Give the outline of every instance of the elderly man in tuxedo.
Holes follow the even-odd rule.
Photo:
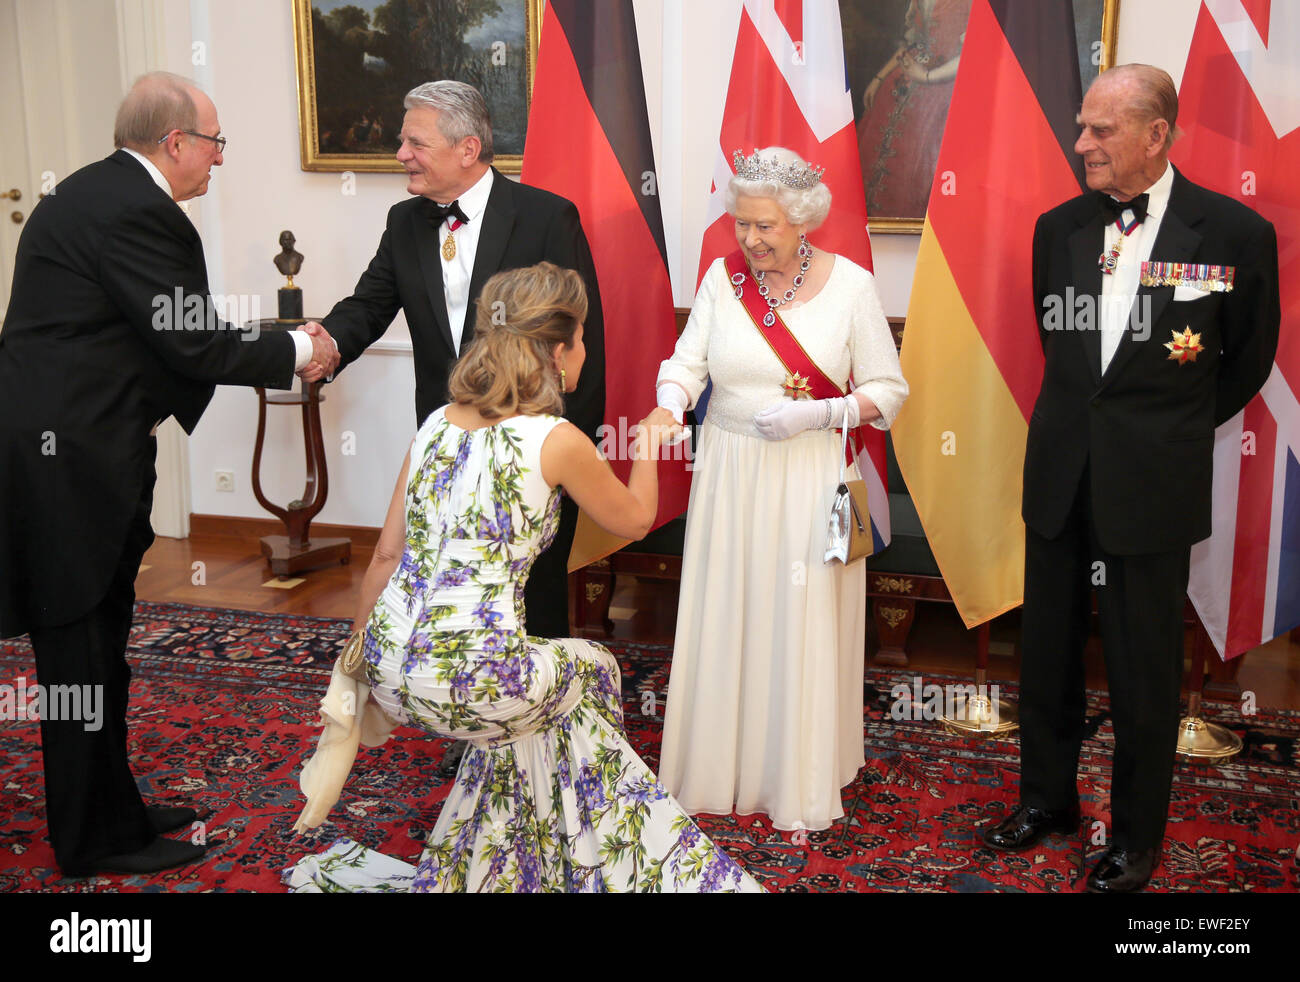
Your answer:
[[[1210,534],[1214,428],[1241,411],[1267,378],[1276,348],[1280,318],[1276,233],[1270,223],[1240,203],[1189,182],[1166,159],[1176,133],[1177,93],[1168,74],[1148,65],[1125,65],[1103,72],[1084,96],[1076,152],[1083,156],[1089,192],[1040,216],[1033,239],[1033,289],[1045,359],[1044,378],[1028,428],[1022,510],[1027,529],[1022,648],[1020,807],[983,835],[989,847],[1026,850],[1049,833],[1076,831],[1080,821],[1075,775],[1085,719],[1083,652],[1091,620],[1090,589],[1096,587],[1115,741],[1108,847],[1086,879],[1089,891],[1115,893],[1142,890],[1158,863],[1167,815],[1176,745],[1184,651],[1183,617],[1191,545]]]
[[[490,117],[483,96],[469,84],[444,80],[422,84],[407,94],[397,159],[407,171],[410,198],[391,207],[377,252],[350,297],[339,302],[322,322],[338,344],[344,368],[384,333],[400,309],[405,312],[414,351],[416,424],[447,401],[447,380],[453,364],[473,338],[477,299],[486,280],[497,272],[547,261],[578,271],[584,278],[590,307],[584,330],[587,361],[576,391],[566,399],[565,416],[595,441],[604,410],[604,342],[602,313],[594,265],[575,205],[560,196],[506,179],[491,165],[494,155]],[[526,588],[526,625],[530,634],[548,637],[568,636],[567,559],[577,521],[577,507],[567,497],[562,501],[560,526],[551,545],[536,561]],[[449,752],[441,767],[443,774],[454,773],[465,744],[457,743]]]
[[[115,153],[68,176],[32,212],[18,245],[12,294],[0,339],[0,638],[30,633],[41,686],[70,686],[99,695],[100,719],[41,719],[48,829],[58,865],[69,876],[99,872],[148,873],[201,858],[204,846],[162,837],[196,819],[193,808],[145,806],[128,763],[126,719],[130,670],[125,659],[139,562],[153,538],[150,520],[157,424],[171,415],[192,432],[218,383],[288,388],[296,371],[328,372],[337,364],[337,350],[324,332],[246,334],[215,315],[199,235],[177,203],[206,193],[212,167],[222,164],[225,142],[213,102],[186,79],[157,72],[138,79],[120,106],[115,125]]]

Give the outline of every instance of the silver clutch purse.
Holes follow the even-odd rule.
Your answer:
[[[866,484],[863,479],[846,480],[846,463],[848,428],[844,425],[840,462],[841,472],[830,514],[824,563],[829,564],[838,561],[846,566],[873,554],[874,544],[871,528]]]

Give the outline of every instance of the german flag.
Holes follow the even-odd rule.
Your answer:
[[[976,0],[972,7],[921,240],[901,352],[901,364],[912,393],[892,428],[896,455],[934,555],[965,624],[971,628],[1023,603],[1024,528],[1020,515],[1023,461],[1028,420],[1041,383],[1044,363],[1031,290],[1031,244],[1038,215],[1081,192],[1084,183],[1081,159],[1073,153],[1081,94],[1071,0]]]
[[[605,450],[618,477],[627,482],[633,427],[655,406],[655,382],[660,362],[672,353],[677,337],[658,187],[632,0],[549,0],[544,15],[522,174],[524,182],[560,194],[576,204],[592,251],[601,293],[605,330],[606,369]],[[684,459],[661,462],[657,527],[685,512],[689,495],[689,476]],[[580,520],[568,563],[571,571],[621,548],[627,542],[608,535],[583,515]]]

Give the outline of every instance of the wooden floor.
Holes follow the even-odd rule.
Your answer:
[[[258,536],[270,532],[258,522],[204,519],[196,515],[191,536],[184,540],[159,538],[145,557],[136,585],[137,599],[342,618],[355,617],[360,582],[373,548],[373,535],[356,535],[351,562],[306,573],[285,583],[272,576],[260,552]],[[911,667],[918,673],[969,673],[975,657],[975,633],[966,631],[951,605],[920,603],[908,650]],[[620,578],[611,606],[616,638],[672,643],[677,599],[675,583]],[[1282,637],[1246,655],[1238,679],[1243,692],[1252,692],[1259,707],[1300,709],[1300,647]],[[992,624],[989,681],[1018,679],[1018,616],[1013,612]],[[1089,645],[1088,685],[1103,689],[1106,680],[1097,637]],[[318,528],[321,536],[340,533]]]

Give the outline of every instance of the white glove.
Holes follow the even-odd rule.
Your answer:
[[[684,424],[684,413],[689,407],[687,394],[680,386],[674,383],[666,383],[658,386],[657,391],[657,405],[668,410],[678,424]],[[663,446],[671,447],[680,443],[689,437],[690,433],[689,429],[684,429],[674,434],[664,441]]]
[[[657,405],[670,411],[678,424],[683,424],[685,411],[689,408],[687,394],[680,386],[674,383],[666,383],[658,386],[657,391]]]
[[[857,402],[852,396],[822,400],[781,401],[759,412],[754,418],[754,424],[763,437],[770,440],[784,440],[810,429],[828,429],[846,422],[851,427],[858,426],[859,416]]]

